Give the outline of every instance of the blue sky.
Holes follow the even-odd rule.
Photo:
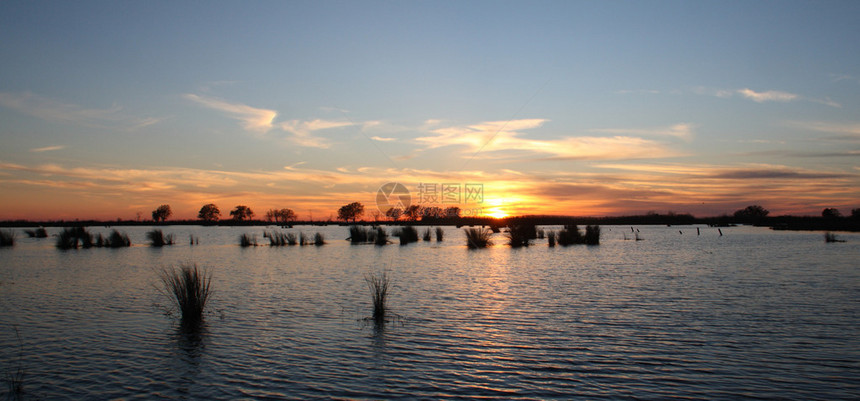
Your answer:
[[[419,183],[482,182],[492,212],[606,215],[670,210],[705,215],[723,214],[756,202],[777,213],[818,214],[823,207],[859,208],[860,113],[860,2],[595,2],[573,1],[525,2],[73,2],[5,1],[0,6],[0,193],[0,218],[131,218],[168,202],[180,218],[193,218],[202,204],[214,202],[224,210],[246,203],[260,213],[269,208],[292,207],[301,216],[327,217],[340,205],[356,200],[372,205],[377,187],[398,180],[414,191]]]

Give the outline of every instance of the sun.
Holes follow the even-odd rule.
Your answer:
[[[500,208],[496,207],[486,210],[485,215],[497,219],[501,219],[505,218],[509,216],[509,214]]]

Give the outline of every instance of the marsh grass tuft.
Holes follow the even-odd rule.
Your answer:
[[[436,241],[438,242],[442,242],[443,240],[444,232],[442,228],[440,227],[436,227],[435,231],[436,237]]]
[[[264,232],[264,238],[268,238],[271,246],[281,246],[290,245],[287,233],[279,232],[274,232],[270,233],[268,232]]]
[[[366,227],[354,225],[349,227],[349,231],[350,235],[348,239],[350,240],[351,244],[358,244],[367,243],[370,235],[370,229]]]
[[[386,319],[388,294],[390,289],[391,281],[386,272],[383,271],[378,273],[370,273],[365,275],[365,280],[371,292],[373,307],[373,313],[372,318],[376,324],[380,324],[384,323]]]
[[[834,233],[830,232],[826,232],[824,235],[825,242],[827,243],[831,243],[846,242],[843,240],[838,239],[836,235]]]
[[[431,229],[429,227],[425,229],[422,235],[422,237],[423,241],[427,242],[431,241],[432,237]]]
[[[149,241],[152,247],[161,247],[165,246],[174,245],[175,241],[173,234],[169,234],[165,235],[161,230],[157,229],[146,232],[146,236]]]
[[[414,242],[418,242],[419,238],[417,229],[414,226],[408,225],[402,227],[399,232],[400,245],[406,245]]]
[[[256,236],[253,236],[246,233],[243,233],[239,238],[239,245],[242,247],[258,246]]]
[[[388,234],[385,229],[381,227],[377,227],[376,231],[374,244],[379,246],[386,245],[389,243],[388,236]]]
[[[573,225],[568,225],[557,234],[557,240],[559,245],[565,246],[581,244],[590,245],[600,245],[601,228],[597,225],[587,225],[585,231],[585,235],[582,234],[574,223]]]
[[[25,234],[27,234],[28,237],[33,238],[47,238],[48,236],[47,230],[43,227],[40,227],[34,230],[24,230]]]
[[[121,233],[117,230],[112,230],[111,234],[104,243],[103,245],[111,248],[130,247],[131,243],[130,239],[127,234]]]
[[[179,313],[181,325],[187,328],[197,327],[203,321],[205,308],[211,294],[211,274],[195,265],[181,265],[180,268],[166,268],[160,272],[163,293],[169,298],[171,303]]]
[[[58,234],[56,245],[57,248],[65,250],[69,249],[90,248],[95,245],[93,235],[88,232],[84,227],[75,227],[73,228],[64,228],[63,231]]]
[[[0,230],[0,246],[14,246],[15,242],[15,233],[10,230]]]
[[[554,231],[550,231],[546,233],[546,235],[548,242],[548,246],[553,248],[556,244],[556,232]]]
[[[325,239],[323,235],[321,233],[317,232],[314,236],[314,240],[313,244],[316,246],[320,246],[325,245]]]
[[[490,239],[492,235],[492,231],[489,229],[481,227],[483,228],[465,228],[464,230],[467,240],[467,247],[470,249],[474,249],[485,248],[493,244]]]
[[[508,231],[507,236],[510,246],[515,248],[520,247],[526,247],[530,245],[530,240],[537,236],[534,225],[524,224],[511,224]]]

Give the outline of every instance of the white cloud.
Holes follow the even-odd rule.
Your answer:
[[[693,125],[685,123],[680,123],[668,127],[645,129],[638,129],[634,128],[630,129],[592,129],[588,132],[603,133],[621,135],[652,136],[666,136],[675,137],[687,140],[691,139],[693,134]]]
[[[787,102],[799,99],[798,95],[786,92],[772,90],[763,92],[757,92],[748,88],[747,88],[737,90],[737,93],[744,97],[760,103],[770,101]]]
[[[185,94],[184,97],[210,108],[224,112],[228,114],[233,118],[242,122],[243,126],[246,130],[261,133],[267,133],[273,126],[273,121],[277,115],[277,111],[258,108],[238,103],[231,103],[218,99],[191,94]]]
[[[123,113],[123,108],[115,104],[106,109],[90,109],[41,96],[28,92],[18,93],[0,92],[0,106],[6,107],[44,120],[78,124],[89,126],[109,126],[114,128],[118,126],[128,129],[135,129],[154,124],[162,120],[155,118],[135,118]]]
[[[53,151],[60,150],[65,148],[65,145],[58,145],[56,146],[49,146],[37,148],[30,149],[30,152],[38,153],[43,152]]]
[[[587,136],[572,136],[560,139],[546,140],[521,138],[518,131],[541,127],[548,119],[525,119],[521,120],[485,122],[466,126],[457,126],[442,128],[431,131],[432,135],[416,138],[419,143],[425,144],[427,150],[447,146],[465,146],[468,152],[490,154],[494,152],[530,152],[548,159],[597,160],[668,157],[678,155],[656,141],[625,135],[617,135],[609,137]],[[670,132],[675,137],[686,131],[688,127],[662,132]],[[655,132],[648,130],[651,135]]]
[[[377,136],[373,136],[369,138],[376,141],[388,142],[397,140],[395,139],[397,138],[383,137]]]
[[[355,125],[351,122],[335,121],[330,121],[317,119],[312,121],[292,120],[280,123],[279,127],[285,131],[293,135],[288,139],[292,142],[301,146],[321,148],[327,148],[331,146],[328,140],[313,135],[317,131]]]

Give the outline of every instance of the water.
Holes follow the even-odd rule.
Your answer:
[[[749,227],[724,228],[722,238],[714,228],[676,227],[639,226],[641,241],[633,241],[629,227],[603,227],[602,245],[547,248],[545,240],[525,249],[510,249],[498,233],[493,248],[468,251],[461,230],[445,226],[445,241],[398,246],[348,245],[346,227],[297,227],[309,235],[321,231],[329,243],[323,247],[239,248],[238,235],[248,232],[262,238],[263,228],[214,228],[175,226],[164,230],[177,235],[178,245],[157,250],[144,245],[147,227],[118,227],[132,237],[133,248],[60,251],[53,248],[53,239],[28,239],[19,229],[16,247],[0,249],[0,366],[3,374],[24,368],[24,399],[148,399],[469,398],[539,399],[558,398],[754,398],[855,399],[860,397],[860,269],[860,234],[838,234],[848,242],[825,244],[821,233],[779,232]],[[193,336],[178,331],[176,319],[162,313],[167,302],[157,290],[157,269],[191,262],[212,271],[214,294],[203,331]],[[394,280],[389,306],[398,317],[381,328],[366,319],[372,311],[364,274],[386,269]],[[188,246],[189,234],[200,238],[198,246]],[[107,235],[108,228],[90,228]]]

